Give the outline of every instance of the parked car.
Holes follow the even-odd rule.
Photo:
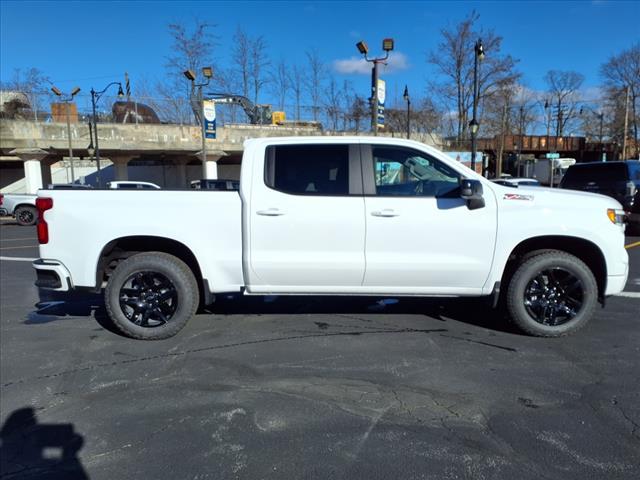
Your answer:
[[[540,182],[538,180],[531,178],[515,178],[512,177],[508,178],[503,178],[491,180],[495,183],[505,186],[515,187],[524,186],[529,187],[536,186],[540,186]]]
[[[106,186],[109,189],[127,189],[131,190],[140,189],[146,190],[155,189],[161,189],[161,187],[156,184],[150,182],[138,181],[113,181],[107,183]]]
[[[33,194],[0,194],[0,215],[5,216],[10,216],[15,217],[17,223],[22,226],[30,226],[35,224],[37,220],[37,210],[35,206],[37,195]]]
[[[49,184],[46,189],[52,190],[56,189],[57,190],[62,189],[66,190],[81,189],[89,189],[94,188],[90,185],[86,184],[78,184],[72,183],[74,184]]]
[[[628,223],[627,232],[632,235],[640,235],[640,189],[637,189],[634,198],[633,202],[627,214],[627,221]]]
[[[240,182],[238,180],[224,179],[204,179],[200,180],[190,181],[190,188],[193,189],[219,190],[228,191],[235,191],[239,190],[240,186]]]
[[[627,161],[582,163],[571,166],[564,177],[560,187],[566,189],[578,190],[606,195],[615,199],[621,203],[627,215],[631,230],[640,229],[640,224],[636,214],[631,214],[636,194],[640,188],[640,160],[628,160]]]
[[[539,336],[563,336],[582,328],[594,314],[597,303],[623,290],[629,271],[629,258],[624,246],[624,214],[618,201],[603,196],[564,190],[520,187],[516,190],[491,182],[434,148],[414,141],[384,137],[310,137],[260,138],[245,140],[239,191],[162,191],[155,195],[136,195],[130,192],[85,191],[42,191],[38,193],[40,259],[34,262],[38,287],[61,291],[84,288],[104,292],[106,311],[117,328],[130,337],[149,340],[171,337],[181,330],[200,305],[213,303],[215,295],[236,292],[246,295],[365,295],[483,297],[494,306],[502,295],[511,320],[526,333]],[[130,215],[130,204],[136,203],[136,215]]]

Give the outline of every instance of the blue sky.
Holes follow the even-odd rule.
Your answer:
[[[166,26],[171,22],[203,19],[215,24],[220,44],[214,52],[214,60],[221,65],[229,65],[233,33],[239,24],[252,36],[262,35],[267,39],[272,60],[283,57],[290,62],[303,63],[305,49],[316,48],[325,62],[334,67],[335,61],[357,59],[356,41],[364,38],[374,52],[386,36],[395,38],[397,71],[381,74],[387,81],[388,97],[401,96],[405,83],[415,97],[427,95],[426,82],[436,72],[426,61],[427,53],[435,49],[440,39],[439,30],[462,20],[474,9],[480,14],[480,25],[504,37],[503,51],[520,60],[518,67],[523,73],[525,86],[537,90],[544,89],[543,75],[550,69],[575,70],[586,76],[585,88],[598,86],[598,68],[609,57],[639,41],[640,1],[508,2],[272,2],[177,2],[169,1],[89,2],[29,2],[1,1],[0,22],[0,79],[9,80],[15,68],[39,67],[63,90],[78,84],[86,94],[93,85],[97,90],[113,80],[121,80],[126,70],[130,75],[134,94],[137,79],[158,77],[164,74],[165,57],[169,54],[171,42]],[[338,80],[349,79],[364,97],[369,93],[369,72],[361,74],[336,74]]]

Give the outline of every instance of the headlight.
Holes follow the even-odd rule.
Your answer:
[[[623,210],[615,209],[608,209],[607,211],[607,215],[610,221],[615,224],[618,225],[622,225],[625,223],[626,217],[625,213]]]

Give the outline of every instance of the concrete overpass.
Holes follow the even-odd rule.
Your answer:
[[[201,150],[201,130],[199,126],[190,125],[98,123],[98,128],[101,162],[101,168],[111,167],[114,180],[127,180],[132,166],[161,165],[165,170],[163,187],[185,188],[189,180],[202,177],[202,166],[199,154]],[[5,188],[14,180],[25,177],[24,191],[32,192],[52,182],[52,165],[68,160],[68,140],[66,123],[0,119],[0,168],[4,178],[0,187]],[[238,178],[244,142],[247,138],[282,136],[349,135],[355,132],[326,132],[314,126],[261,126],[232,124],[218,127],[216,140],[207,140],[207,178]],[[71,123],[71,138],[74,156],[74,165],[86,168],[95,167],[95,160],[89,156],[90,132],[87,124]],[[427,134],[417,134],[413,139],[440,146],[438,137]]]

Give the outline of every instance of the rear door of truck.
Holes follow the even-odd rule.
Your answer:
[[[255,155],[264,155],[264,161],[254,160],[249,207],[244,211],[250,221],[248,266],[245,260],[245,273],[248,277],[247,285],[249,293],[282,292],[287,293],[326,292],[347,292],[350,288],[362,286],[365,267],[365,222],[359,149],[357,144],[336,141],[335,143],[288,143],[268,145]]]

